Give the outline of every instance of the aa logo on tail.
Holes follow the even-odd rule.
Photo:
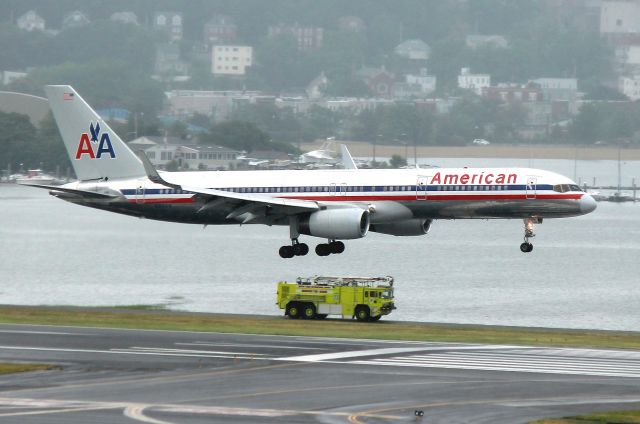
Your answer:
[[[91,121],[90,126],[90,137],[88,133],[82,133],[79,142],[75,159],[81,159],[83,155],[88,154],[90,159],[100,159],[104,154],[108,154],[110,158],[115,159],[116,156],[111,143],[109,135],[107,132],[100,134],[100,126],[97,121],[95,127]],[[94,145],[97,145],[97,149],[94,149]]]

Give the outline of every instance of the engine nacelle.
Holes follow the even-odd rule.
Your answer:
[[[426,235],[429,231],[432,220],[414,219],[408,219],[410,220],[405,220],[387,223],[383,223],[371,225],[371,231],[386,234],[397,236],[415,236]]]
[[[312,213],[307,218],[302,218],[299,222],[299,233],[329,239],[355,239],[364,237],[367,233],[369,229],[369,211],[357,208],[344,208],[342,209],[330,209],[322,210]]]

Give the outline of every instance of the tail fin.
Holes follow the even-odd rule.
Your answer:
[[[142,162],[107,124],[75,91],[70,85],[52,85],[45,88],[49,103],[77,177],[80,180],[107,179],[142,177],[146,175]]]

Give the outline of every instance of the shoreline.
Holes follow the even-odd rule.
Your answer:
[[[299,336],[411,341],[482,343],[627,349],[640,350],[640,332],[602,330],[502,326],[474,324],[435,323],[383,320],[373,323],[363,323],[352,320],[333,319],[319,320],[292,320],[280,315],[240,315],[152,309],[155,305],[130,305],[123,307],[36,306],[35,306],[0,305],[0,324],[53,325],[151,330]]]
[[[531,159],[604,160],[618,160],[618,151],[622,161],[633,161],[640,160],[640,148],[623,148],[619,150],[616,146],[587,146],[561,145],[516,145],[493,144],[486,146],[417,146],[418,158],[424,159],[433,158],[498,158]],[[339,144],[345,144],[353,157],[373,157],[373,144],[367,142],[353,141],[337,141],[334,150],[339,150]],[[376,145],[376,157],[390,157],[395,154],[405,157],[405,146],[399,145]],[[304,143],[299,146],[304,152],[320,149],[325,140],[318,140],[311,143]],[[407,146],[406,151],[409,159],[413,157],[413,146]]]

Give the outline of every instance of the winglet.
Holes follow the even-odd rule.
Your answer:
[[[356,164],[349,152],[347,146],[343,144],[341,144],[341,154],[342,164],[345,169],[358,169]]]
[[[146,155],[144,151],[138,149],[135,153],[142,162],[143,166],[148,178],[153,182],[159,184],[174,188],[180,188],[182,187],[176,184],[169,183],[162,178],[157,171]]]

